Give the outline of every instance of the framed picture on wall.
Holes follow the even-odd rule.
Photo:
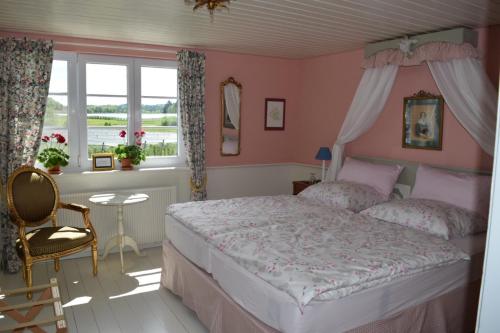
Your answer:
[[[285,124],[285,115],[286,99],[266,98],[265,101],[265,130],[284,130]]]
[[[402,148],[408,148],[438,150],[442,150],[443,119],[444,103],[442,96],[434,95],[424,91],[420,91],[410,97],[404,98],[403,123],[403,131]]]

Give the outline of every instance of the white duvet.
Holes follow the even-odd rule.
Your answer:
[[[273,196],[244,198],[175,204],[169,207],[168,213],[252,273],[293,297],[302,310],[312,299],[328,300],[340,298],[361,290],[388,282],[395,278],[407,275],[470,258],[450,242],[426,233],[344,210],[331,209],[294,196]]]

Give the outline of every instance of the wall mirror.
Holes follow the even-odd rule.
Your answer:
[[[242,86],[232,76],[220,84],[221,106],[221,156],[234,156],[240,154],[241,114],[241,98]]]

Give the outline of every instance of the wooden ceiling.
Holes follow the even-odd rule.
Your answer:
[[[362,48],[366,43],[413,34],[461,26],[476,28],[500,23],[500,0],[252,0],[232,0],[229,6],[231,11],[216,11],[213,23],[205,9],[194,11],[181,0],[0,0],[0,30],[45,33],[70,36],[174,46],[192,47],[289,58],[302,58]]]

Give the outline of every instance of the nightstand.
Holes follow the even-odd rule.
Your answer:
[[[296,195],[311,185],[315,184],[318,182],[311,183],[310,181],[304,180],[300,180],[302,181],[293,181],[293,195]]]

